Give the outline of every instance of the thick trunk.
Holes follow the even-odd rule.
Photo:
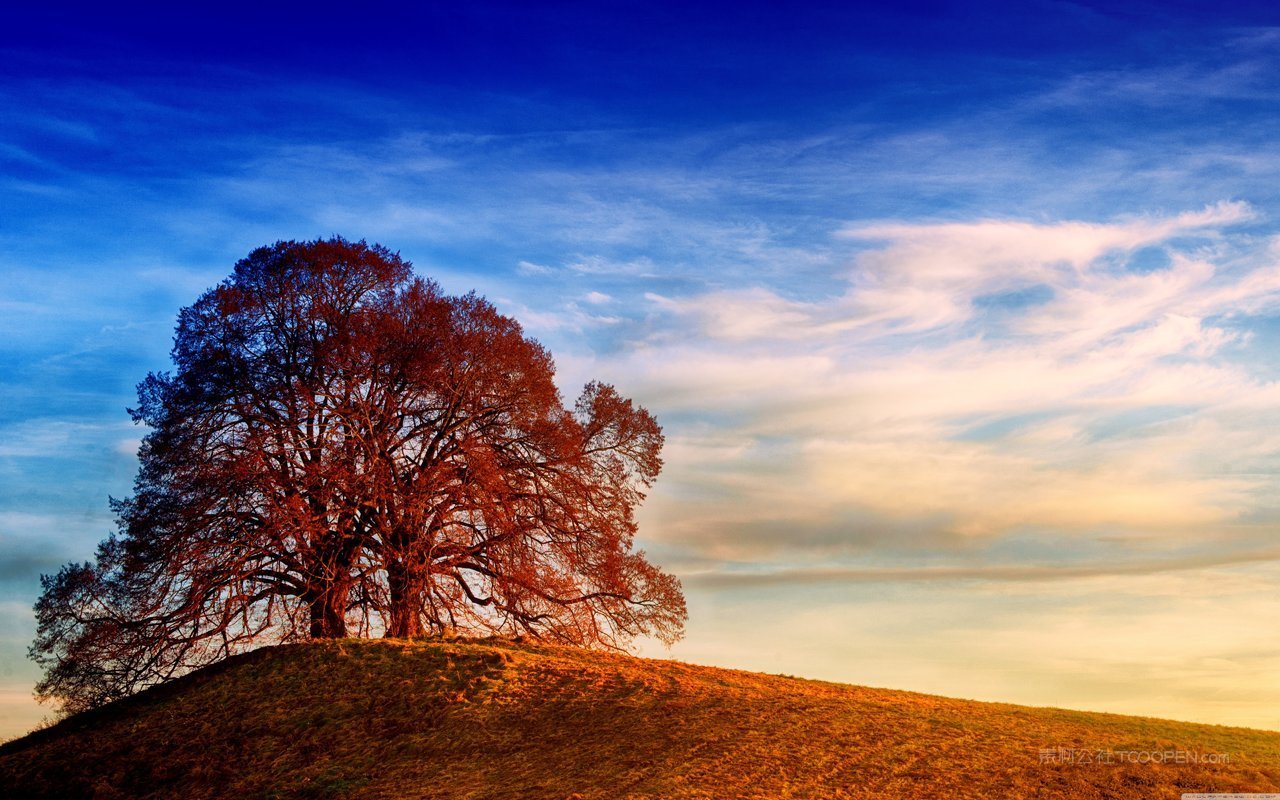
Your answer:
[[[392,638],[411,638],[423,636],[425,632],[422,624],[421,613],[422,590],[420,582],[413,580],[408,573],[408,569],[401,565],[393,565],[388,571],[388,583],[390,604],[388,625],[385,636]]]
[[[312,566],[312,581],[304,598],[307,602],[310,614],[310,637],[314,639],[345,638],[347,634],[346,614],[350,592],[354,579],[351,574],[351,567],[358,547],[359,537],[350,533],[350,520],[343,520],[349,525],[329,534],[333,540],[322,540],[323,548],[319,549],[316,560]]]
[[[310,637],[314,639],[343,638],[347,635],[345,614],[347,595],[347,586],[330,586],[317,591],[308,601],[310,613]]]

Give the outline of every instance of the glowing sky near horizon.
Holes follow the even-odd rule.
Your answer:
[[[146,371],[165,369],[175,315],[259,244],[340,234],[391,246],[452,293],[478,289],[552,350],[567,396],[595,377],[646,404],[667,430],[666,468],[642,513],[641,547],[684,580],[691,611],[686,639],[661,657],[960,696],[1280,729],[1280,141],[1280,14],[1263,4],[1137,2],[1121,13],[1088,2],[920,3],[882,10],[819,3],[802,12],[739,3],[726,10],[647,3],[530,6],[477,3],[446,11],[317,7],[310,16],[69,13],[27,8],[0,33],[0,737],[23,733],[44,713],[29,698],[36,671],[25,659],[40,574],[87,557],[112,527],[106,497],[128,494],[140,435],[124,411]]]

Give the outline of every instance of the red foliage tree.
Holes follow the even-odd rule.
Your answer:
[[[180,313],[173,354],[176,372],[150,375],[140,384],[135,420],[149,425],[133,497],[113,504],[122,530],[99,546],[97,558],[45,578],[32,654],[47,672],[36,690],[73,710],[90,707],[263,642],[362,635],[415,636],[444,632],[525,634],[563,642],[620,648],[641,634],[671,642],[680,636],[687,613],[678,581],[633,550],[634,512],[660,470],[661,429],[651,415],[604,384],[590,383],[572,410],[563,406],[550,354],[476,294],[450,298],[385,248],[335,239],[308,243],[284,242],[252,252],[227,280]]]

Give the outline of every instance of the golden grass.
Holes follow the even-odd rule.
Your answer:
[[[498,640],[405,642],[349,640],[264,649],[0,747],[0,793],[8,797],[297,798],[893,798],[1176,798],[1184,792],[1280,791],[1280,733],[1274,732],[960,700]],[[1209,754],[1226,754],[1227,763],[1181,763]],[[1080,763],[1100,752],[1112,763]]]

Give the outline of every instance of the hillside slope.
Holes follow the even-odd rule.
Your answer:
[[[1280,791],[1280,733],[1111,715],[982,703],[545,646],[494,641],[348,641],[266,648],[0,747],[0,786],[7,797],[324,798],[800,798],[1178,798],[1185,791]]]

